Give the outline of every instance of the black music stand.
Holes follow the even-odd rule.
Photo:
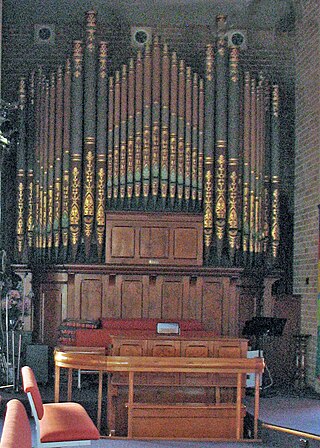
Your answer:
[[[256,338],[260,338],[264,336],[282,336],[285,324],[287,320],[286,318],[264,317],[254,317],[250,320],[246,320],[242,333],[243,336],[255,336]]]
[[[261,356],[260,352],[264,352],[264,342],[270,338],[282,336],[285,324],[286,324],[287,318],[263,317],[254,317],[250,320],[246,320],[242,333],[243,336],[253,337],[255,342],[254,349],[259,351],[259,356]],[[266,372],[269,377],[269,384],[263,386],[262,389],[264,391],[273,385],[273,380],[270,372],[266,363]],[[265,381],[262,382],[265,384]]]

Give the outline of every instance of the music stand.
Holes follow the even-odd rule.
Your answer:
[[[264,317],[254,317],[250,320],[247,320],[243,329],[242,335],[247,336],[254,336],[258,338],[264,336],[282,336],[285,324],[287,320],[286,318]]]
[[[256,345],[255,349],[259,351],[259,356],[261,356],[261,351],[263,354],[263,342],[266,337],[275,337],[282,336],[285,324],[287,320],[286,318],[264,317],[254,317],[250,320],[246,320],[242,333],[243,336],[255,337]],[[273,380],[270,372],[266,363],[266,371],[269,376],[269,385],[261,387],[264,391],[273,385]]]

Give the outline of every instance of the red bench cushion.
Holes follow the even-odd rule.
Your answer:
[[[41,442],[52,442],[78,440],[96,440],[100,438],[100,433],[83,407],[78,403],[64,402],[66,403],[52,403],[44,404],[44,414],[43,418],[40,422],[40,438]]]
[[[101,319],[101,327],[106,329],[113,330],[115,329],[120,330],[148,330],[156,332],[156,327],[158,322],[178,322],[180,326],[181,331],[195,331],[204,330],[202,323],[196,320],[190,319],[186,320],[162,319],[157,318],[137,319],[127,319],[115,318],[111,319],[109,318]]]
[[[101,329],[76,329],[75,342],[76,346],[81,347],[107,347],[111,342],[110,334],[115,335],[124,334],[137,335],[143,332],[145,333],[156,334],[156,328],[157,324],[162,319],[134,319],[106,318],[101,320]],[[188,320],[168,320],[164,319],[161,321],[171,322],[178,322],[180,325],[181,332],[186,332],[203,331],[203,324],[200,322],[192,319]]]

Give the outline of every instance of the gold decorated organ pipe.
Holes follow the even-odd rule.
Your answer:
[[[81,41],[74,41],[73,50],[73,61],[71,85],[71,92],[70,143],[70,187],[69,210],[69,223],[71,258],[74,263],[77,257],[80,242],[81,222],[81,180],[83,153],[83,50]]]
[[[133,192],[133,184],[134,162],[134,118],[135,90],[135,74],[134,61],[132,57],[129,62],[128,85],[128,136],[127,163],[127,177],[126,181],[127,185],[127,198],[128,206],[130,207],[132,202]]]
[[[114,133],[114,78],[110,76],[109,81],[108,104],[108,125],[107,148],[107,179],[106,188],[107,204],[110,208],[112,202],[113,190],[113,155]]]
[[[96,234],[98,261],[102,263],[102,257],[104,245],[106,202],[106,173],[107,135],[107,105],[108,95],[107,72],[107,42],[101,41],[99,45],[99,64],[97,86],[97,119],[96,170],[96,195],[95,199],[96,205],[96,226],[95,230]]]
[[[256,87],[256,146],[255,169],[254,167],[255,175],[255,200],[254,211],[255,215],[254,219],[255,223],[255,227],[254,252],[257,257],[259,253],[260,234],[259,221],[260,199],[260,193],[261,195],[260,186],[260,174],[259,169],[260,165],[259,161],[260,155],[260,149],[261,151],[260,144],[260,109],[261,100],[260,93],[259,82],[257,82]]]
[[[135,154],[134,161],[134,194],[136,205],[138,205],[141,197],[142,181],[142,104],[143,82],[143,72],[142,55],[139,50],[137,54],[136,67],[135,94],[135,145],[134,150]]]
[[[86,43],[84,53],[84,114],[83,121],[84,133],[83,156],[83,196],[82,219],[84,246],[86,257],[90,257],[91,245],[94,227],[95,203],[95,162],[96,140],[96,15],[95,11],[89,11],[86,17],[87,21],[86,32]]]
[[[177,113],[178,85],[178,76],[177,55],[173,51],[171,61],[170,86],[170,141],[169,182],[170,206],[172,209],[175,203],[177,180]]]
[[[240,144],[239,123],[239,104],[240,100],[239,79],[239,48],[231,46],[229,58],[229,77],[228,100],[228,190],[228,202],[227,207],[228,213],[227,224],[227,228],[229,259],[232,265],[235,264],[236,251],[239,247],[239,174],[239,148]]]
[[[263,251],[268,259],[270,255],[270,193],[271,171],[270,132],[270,85],[267,81],[265,85],[264,96],[264,105],[265,127],[265,146],[264,169],[264,177],[263,194],[264,200],[263,223]]]
[[[43,73],[39,79],[39,91],[38,112],[39,116],[38,127],[39,128],[38,133],[37,162],[38,194],[37,200],[38,210],[36,210],[36,215],[38,212],[37,227],[37,249],[38,247],[37,255],[39,260],[41,260],[41,255],[42,239],[41,235],[42,225],[42,210],[43,206],[42,202],[43,194],[43,181],[42,177],[43,173],[43,137],[45,117],[44,115],[45,93],[45,77]]]
[[[222,263],[222,254],[226,229],[227,207],[227,194],[226,190],[227,184],[227,156],[226,152],[227,138],[227,75],[226,71],[227,63],[227,52],[225,34],[225,30],[226,16],[220,16],[217,18],[218,32],[216,63],[216,111],[215,136],[216,140],[215,157],[215,211],[214,216],[216,244],[216,253],[218,262]]]
[[[34,250],[34,228],[35,224],[34,220],[35,216],[35,176],[35,152],[36,138],[35,123],[36,85],[36,74],[34,70],[31,73],[29,83],[29,100],[27,116],[28,129],[27,132],[28,139],[27,152],[27,184],[26,188],[27,202],[27,213],[26,222],[27,238],[28,256],[30,260],[33,258]]]
[[[191,200],[190,202],[191,194],[191,170],[192,166],[191,164],[192,154],[191,143],[192,121],[192,72],[191,67],[187,67],[186,72],[186,94],[185,106],[186,110],[185,115],[185,152],[184,175],[184,197],[185,205],[187,209],[191,208]]]
[[[64,77],[63,104],[63,139],[62,146],[63,144],[62,159],[62,189],[61,212],[61,238],[62,242],[61,253],[61,260],[65,262],[67,261],[69,242],[69,214],[70,192],[70,148],[71,144],[70,137],[71,101],[71,64],[70,59],[67,59],[65,64]]]
[[[168,194],[169,166],[169,91],[170,69],[170,60],[168,52],[168,47],[166,43],[163,48],[162,63],[162,69],[161,90],[162,94],[161,103],[161,153],[160,163],[161,165],[160,171],[161,185],[161,194],[162,208],[165,208]]]
[[[200,208],[203,200],[204,180],[204,122],[204,112],[205,108],[204,103],[205,103],[204,92],[204,80],[200,78],[199,87],[199,125],[198,148],[198,190],[197,197]]]
[[[179,64],[178,87],[178,139],[177,162],[177,205],[180,210],[182,207],[182,203],[184,187],[184,179],[185,181],[184,173],[185,151],[185,95],[186,93],[185,64],[184,60],[180,60]]]
[[[159,40],[156,36],[153,43],[152,60],[152,119],[151,142],[151,193],[153,205],[155,207],[158,196],[159,188],[160,156],[160,69],[161,65]]]
[[[213,239],[213,197],[214,175],[214,121],[215,99],[214,61],[213,45],[207,45],[206,51],[205,92],[204,92],[200,85],[199,114],[199,131],[204,130],[204,185],[204,256],[207,263],[210,258]],[[206,116],[206,125],[204,129],[203,122],[204,116]],[[200,160],[201,148],[199,145],[199,158]],[[205,105],[200,103],[204,103],[203,92],[205,94]]]
[[[61,209],[62,187],[62,159],[63,115],[63,73],[62,68],[60,65],[57,70],[56,87],[56,93],[55,136],[54,145],[55,143],[54,152],[54,184],[53,205],[54,209],[53,216],[53,237],[54,259],[56,262],[58,259],[59,251],[61,240]]]
[[[42,81],[43,77],[41,68],[39,68],[36,79],[35,98],[35,139],[34,152],[35,162],[34,175],[35,195],[34,218],[34,242],[36,250],[36,257],[39,258],[40,246],[40,179],[40,146],[42,131],[42,114],[41,116],[42,108]]]
[[[256,227],[255,216],[256,218],[255,208],[256,186],[256,175],[255,171],[256,165],[256,82],[255,78],[251,78],[251,86],[250,109],[251,113],[250,120],[250,185],[249,218],[250,233],[249,242],[249,249],[252,260],[255,250],[256,232],[255,234]]]
[[[277,84],[273,84],[271,93],[272,97],[271,124],[271,236],[272,258],[273,265],[277,262],[280,240],[279,217],[280,211],[280,139],[279,116],[279,87]]]
[[[243,174],[242,205],[242,250],[245,264],[246,265],[249,252],[250,230],[250,137],[251,115],[251,81],[249,72],[245,72],[244,79],[243,106]]]
[[[25,222],[24,215],[26,194],[25,190],[26,182],[26,154],[27,150],[26,127],[26,80],[23,76],[20,80],[19,89],[19,109],[20,113],[19,128],[19,141],[20,143],[17,147],[17,195],[16,199],[17,203],[16,237],[16,250],[19,261],[22,261],[25,242],[24,240],[25,232]]]
[[[150,45],[148,43],[146,46],[144,58],[143,79],[144,79],[143,86],[143,123],[142,156],[142,188],[143,200],[144,208],[146,209],[148,202],[149,195],[150,189],[150,162],[151,158],[150,149],[151,117],[151,70],[152,66]]]
[[[191,206],[194,211],[197,199],[197,190],[198,168],[198,143],[199,131],[199,95],[198,88],[199,90],[198,80],[198,76],[195,72],[193,76],[192,95],[192,126],[191,133],[192,131],[191,140]]]
[[[120,115],[121,101],[120,72],[116,70],[115,77],[115,82],[114,105],[114,135],[113,158],[113,202],[116,207],[118,205],[119,191],[120,162]]]
[[[256,195],[256,212],[257,232],[257,236],[255,251],[257,254],[261,254],[262,250],[263,227],[262,226],[263,198],[263,184],[264,178],[263,174],[264,160],[264,150],[265,152],[264,143],[264,96],[263,98],[264,89],[263,87],[264,81],[261,74],[258,81],[257,90],[257,148],[256,171],[257,186]]]
[[[40,231],[41,245],[41,258],[44,262],[45,260],[47,246],[46,231],[47,227],[48,205],[48,162],[49,156],[48,152],[49,148],[49,111],[50,103],[49,105],[50,95],[50,81],[47,79],[45,79],[44,84],[44,115],[43,113],[44,121],[43,129],[42,144],[40,150],[42,154],[41,173],[41,178],[42,198],[41,202],[42,210],[42,218]]]
[[[55,130],[56,108],[56,77],[54,71],[50,77],[50,87],[49,110],[49,126],[48,133],[49,131],[48,152],[48,160],[47,165],[48,165],[47,198],[47,215],[46,236],[47,256],[49,260],[52,254],[53,236],[53,225],[54,203],[54,171],[55,149]]]
[[[128,95],[127,91],[128,87],[127,70],[127,66],[123,64],[122,69],[121,85],[120,112],[121,119],[120,138],[120,155],[119,178],[120,189],[119,191],[120,203],[120,207],[123,208],[125,198],[126,194],[126,185],[127,163],[127,103]]]

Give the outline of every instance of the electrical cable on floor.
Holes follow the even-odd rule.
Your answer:
[[[269,369],[266,363],[265,366],[265,370],[268,374],[269,379],[270,383],[267,385],[262,387],[262,390],[265,390],[271,387],[274,383],[274,382]]]

